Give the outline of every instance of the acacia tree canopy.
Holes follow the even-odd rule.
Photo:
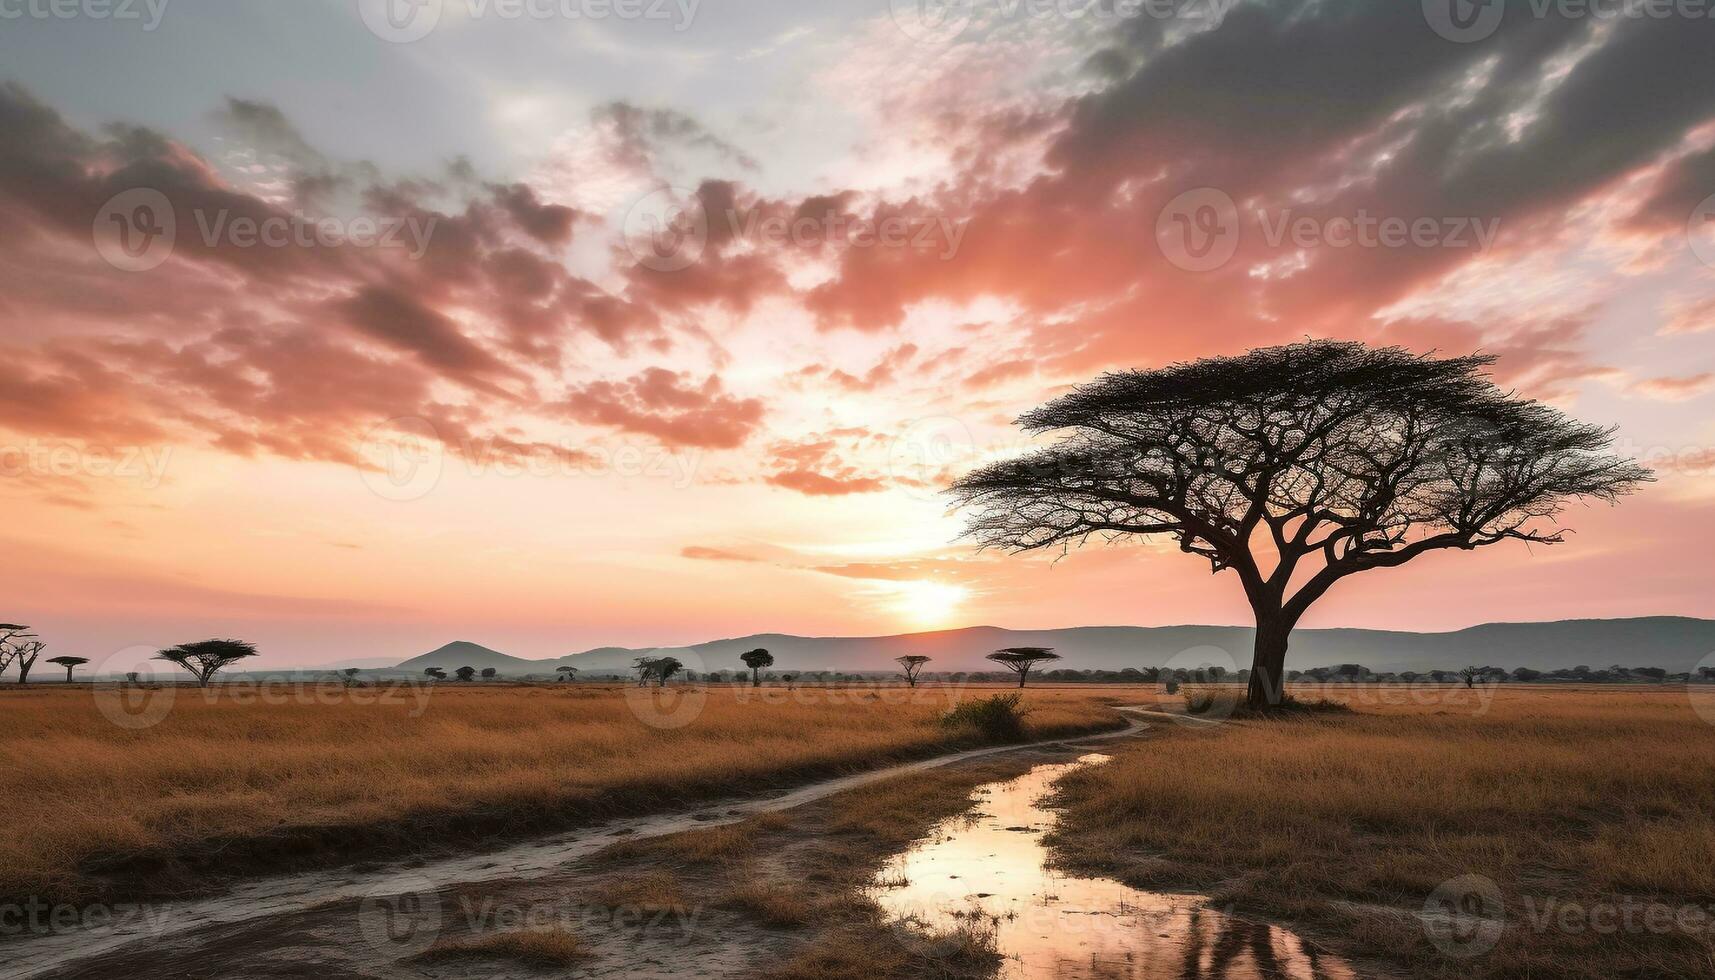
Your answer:
[[[175,664],[191,672],[196,678],[200,686],[206,687],[215,673],[234,663],[257,655],[257,648],[248,642],[230,639],[213,639],[178,646],[160,651],[155,658]]]
[[[986,656],[987,660],[1001,664],[1019,675],[1019,686],[1024,688],[1030,671],[1040,664],[1057,661],[1062,658],[1050,648],[1038,647],[1017,647],[998,650]]]
[[[1613,502],[1653,476],[1637,463],[1610,454],[1613,430],[1574,421],[1554,409],[1498,389],[1485,373],[1495,358],[1481,355],[1444,359],[1343,341],[1314,341],[1146,371],[1111,373],[1022,416],[1019,425],[1034,434],[1065,433],[1057,444],[982,467],[954,483],[948,493],[972,514],[967,531],[983,545],[1013,552],[1081,545],[1091,538],[1167,535],[1182,549],[1238,576],[1257,618],[1258,636],[1250,690],[1251,704],[1278,703],[1288,635],[1306,610],[1340,580],[1362,571],[1398,566],[1435,550],[1480,548],[1510,540],[1559,545],[1567,533],[1553,519],[1574,499]]]
[[[932,661],[931,657],[919,655],[907,655],[896,658],[895,662],[901,666],[904,678],[912,689],[916,687],[919,676],[925,665]]]

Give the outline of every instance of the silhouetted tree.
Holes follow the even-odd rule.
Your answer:
[[[654,661],[651,671],[651,675],[656,681],[658,687],[664,687],[668,680],[685,670],[684,665],[676,658],[669,656],[660,658]]]
[[[574,681],[579,668],[568,666],[562,666],[556,669],[560,682],[569,682]]]
[[[439,681],[443,681],[447,679],[447,675],[443,668],[435,667],[431,667],[424,671],[425,675],[433,680]]]
[[[490,667],[482,670],[481,673],[482,678],[486,681],[492,681],[497,677],[499,672],[496,668]]]
[[[65,667],[66,671],[66,681],[69,685],[72,680],[72,672],[74,668],[89,663],[87,658],[68,656],[63,656],[50,659],[46,662]]]
[[[33,638],[29,633],[29,627],[16,624],[0,624],[0,676],[4,673],[17,658],[19,650],[16,642]]]
[[[916,688],[920,674],[926,664],[931,662],[932,658],[925,656],[908,655],[897,658],[895,662],[899,664],[903,671],[903,677],[911,688]]]
[[[1031,669],[1041,664],[1057,661],[1062,658],[1050,648],[1034,647],[1004,648],[988,655],[986,659],[1001,664],[1018,675],[1019,687],[1024,688]]]
[[[643,688],[654,675],[659,658],[645,657],[635,658],[632,669],[637,675],[638,686]]]
[[[348,688],[355,686],[360,672],[360,668],[346,668],[340,672],[342,684]]]
[[[948,490],[961,505],[974,511],[968,531],[985,546],[1016,552],[1084,544],[1090,537],[1172,536],[1182,551],[1207,559],[1215,572],[1234,570],[1253,609],[1257,630],[1248,699],[1255,708],[1280,703],[1289,635],[1310,606],[1343,579],[1360,572],[1402,565],[1426,553],[1450,549],[1470,550],[1507,541],[1559,544],[1566,534],[1552,519],[1574,499],[1616,500],[1653,476],[1634,462],[1609,455],[1614,433],[1497,389],[1485,374],[1494,357],[1440,359],[1350,342],[1315,341],[1163,368],[1109,374],[1021,417],[1020,424],[1032,433],[1065,432],[1059,444],[975,470]]]
[[[201,686],[206,688],[214,675],[221,670],[237,662],[257,655],[257,648],[248,642],[231,639],[213,639],[178,646],[160,651],[155,658],[175,664],[191,672]]]
[[[772,655],[768,650],[759,648],[741,655],[741,660],[751,671],[752,675],[753,687],[760,687],[761,680],[760,671],[774,665],[775,661]]]
[[[18,684],[25,684],[29,674],[41,652],[45,649],[45,642],[24,635],[11,641],[8,645],[10,652],[9,661],[17,664],[19,671]]]
[[[455,671],[455,675],[459,681],[467,683],[471,682],[475,677],[477,673],[475,667],[464,666],[459,668]]]
[[[1467,689],[1473,689],[1476,681],[1482,679],[1486,679],[1496,668],[1486,667],[1469,666],[1457,672],[1458,676],[1465,681]]]

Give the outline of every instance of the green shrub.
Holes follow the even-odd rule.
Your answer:
[[[988,741],[1005,742],[1023,741],[1026,737],[1024,721],[1030,709],[1020,707],[1024,698],[1018,693],[993,695],[987,698],[962,701],[942,716],[941,723],[945,728],[973,730]]]

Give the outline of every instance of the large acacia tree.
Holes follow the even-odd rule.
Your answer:
[[[1248,700],[1255,708],[1280,703],[1289,635],[1309,607],[1340,581],[1359,572],[1402,565],[1424,554],[1517,541],[1553,545],[1565,539],[1554,518],[1569,502],[1584,499],[1612,502],[1652,477],[1648,470],[1610,454],[1613,431],[1572,420],[1552,408],[1500,390],[1486,376],[1492,357],[1437,358],[1352,342],[1315,341],[1146,371],[1111,373],[1021,417],[1019,425],[1034,434],[1063,433],[1056,444],[975,470],[948,491],[972,513],[969,531],[982,545],[1017,552],[1081,545],[1093,537],[1170,536],[1184,552],[1208,560],[1217,574],[1230,569],[1239,579],[1255,615],[1257,631]]]

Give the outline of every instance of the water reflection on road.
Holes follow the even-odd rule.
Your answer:
[[[1089,754],[1075,763],[1040,765],[1024,776],[979,788],[977,811],[941,823],[927,839],[889,860],[871,894],[897,920],[903,939],[947,931],[972,920],[992,924],[1001,953],[1007,958],[999,976],[1011,980],[1159,978],[1194,980],[1273,980],[1280,978],[1355,980],[1356,975],[1344,962],[1321,954],[1286,929],[1223,914],[1200,897],[1142,891],[1111,880],[1072,877],[1048,870],[1042,839],[1057,817],[1044,804],[1056,779],[1077,768],[1106,761],[1106,756]]]

